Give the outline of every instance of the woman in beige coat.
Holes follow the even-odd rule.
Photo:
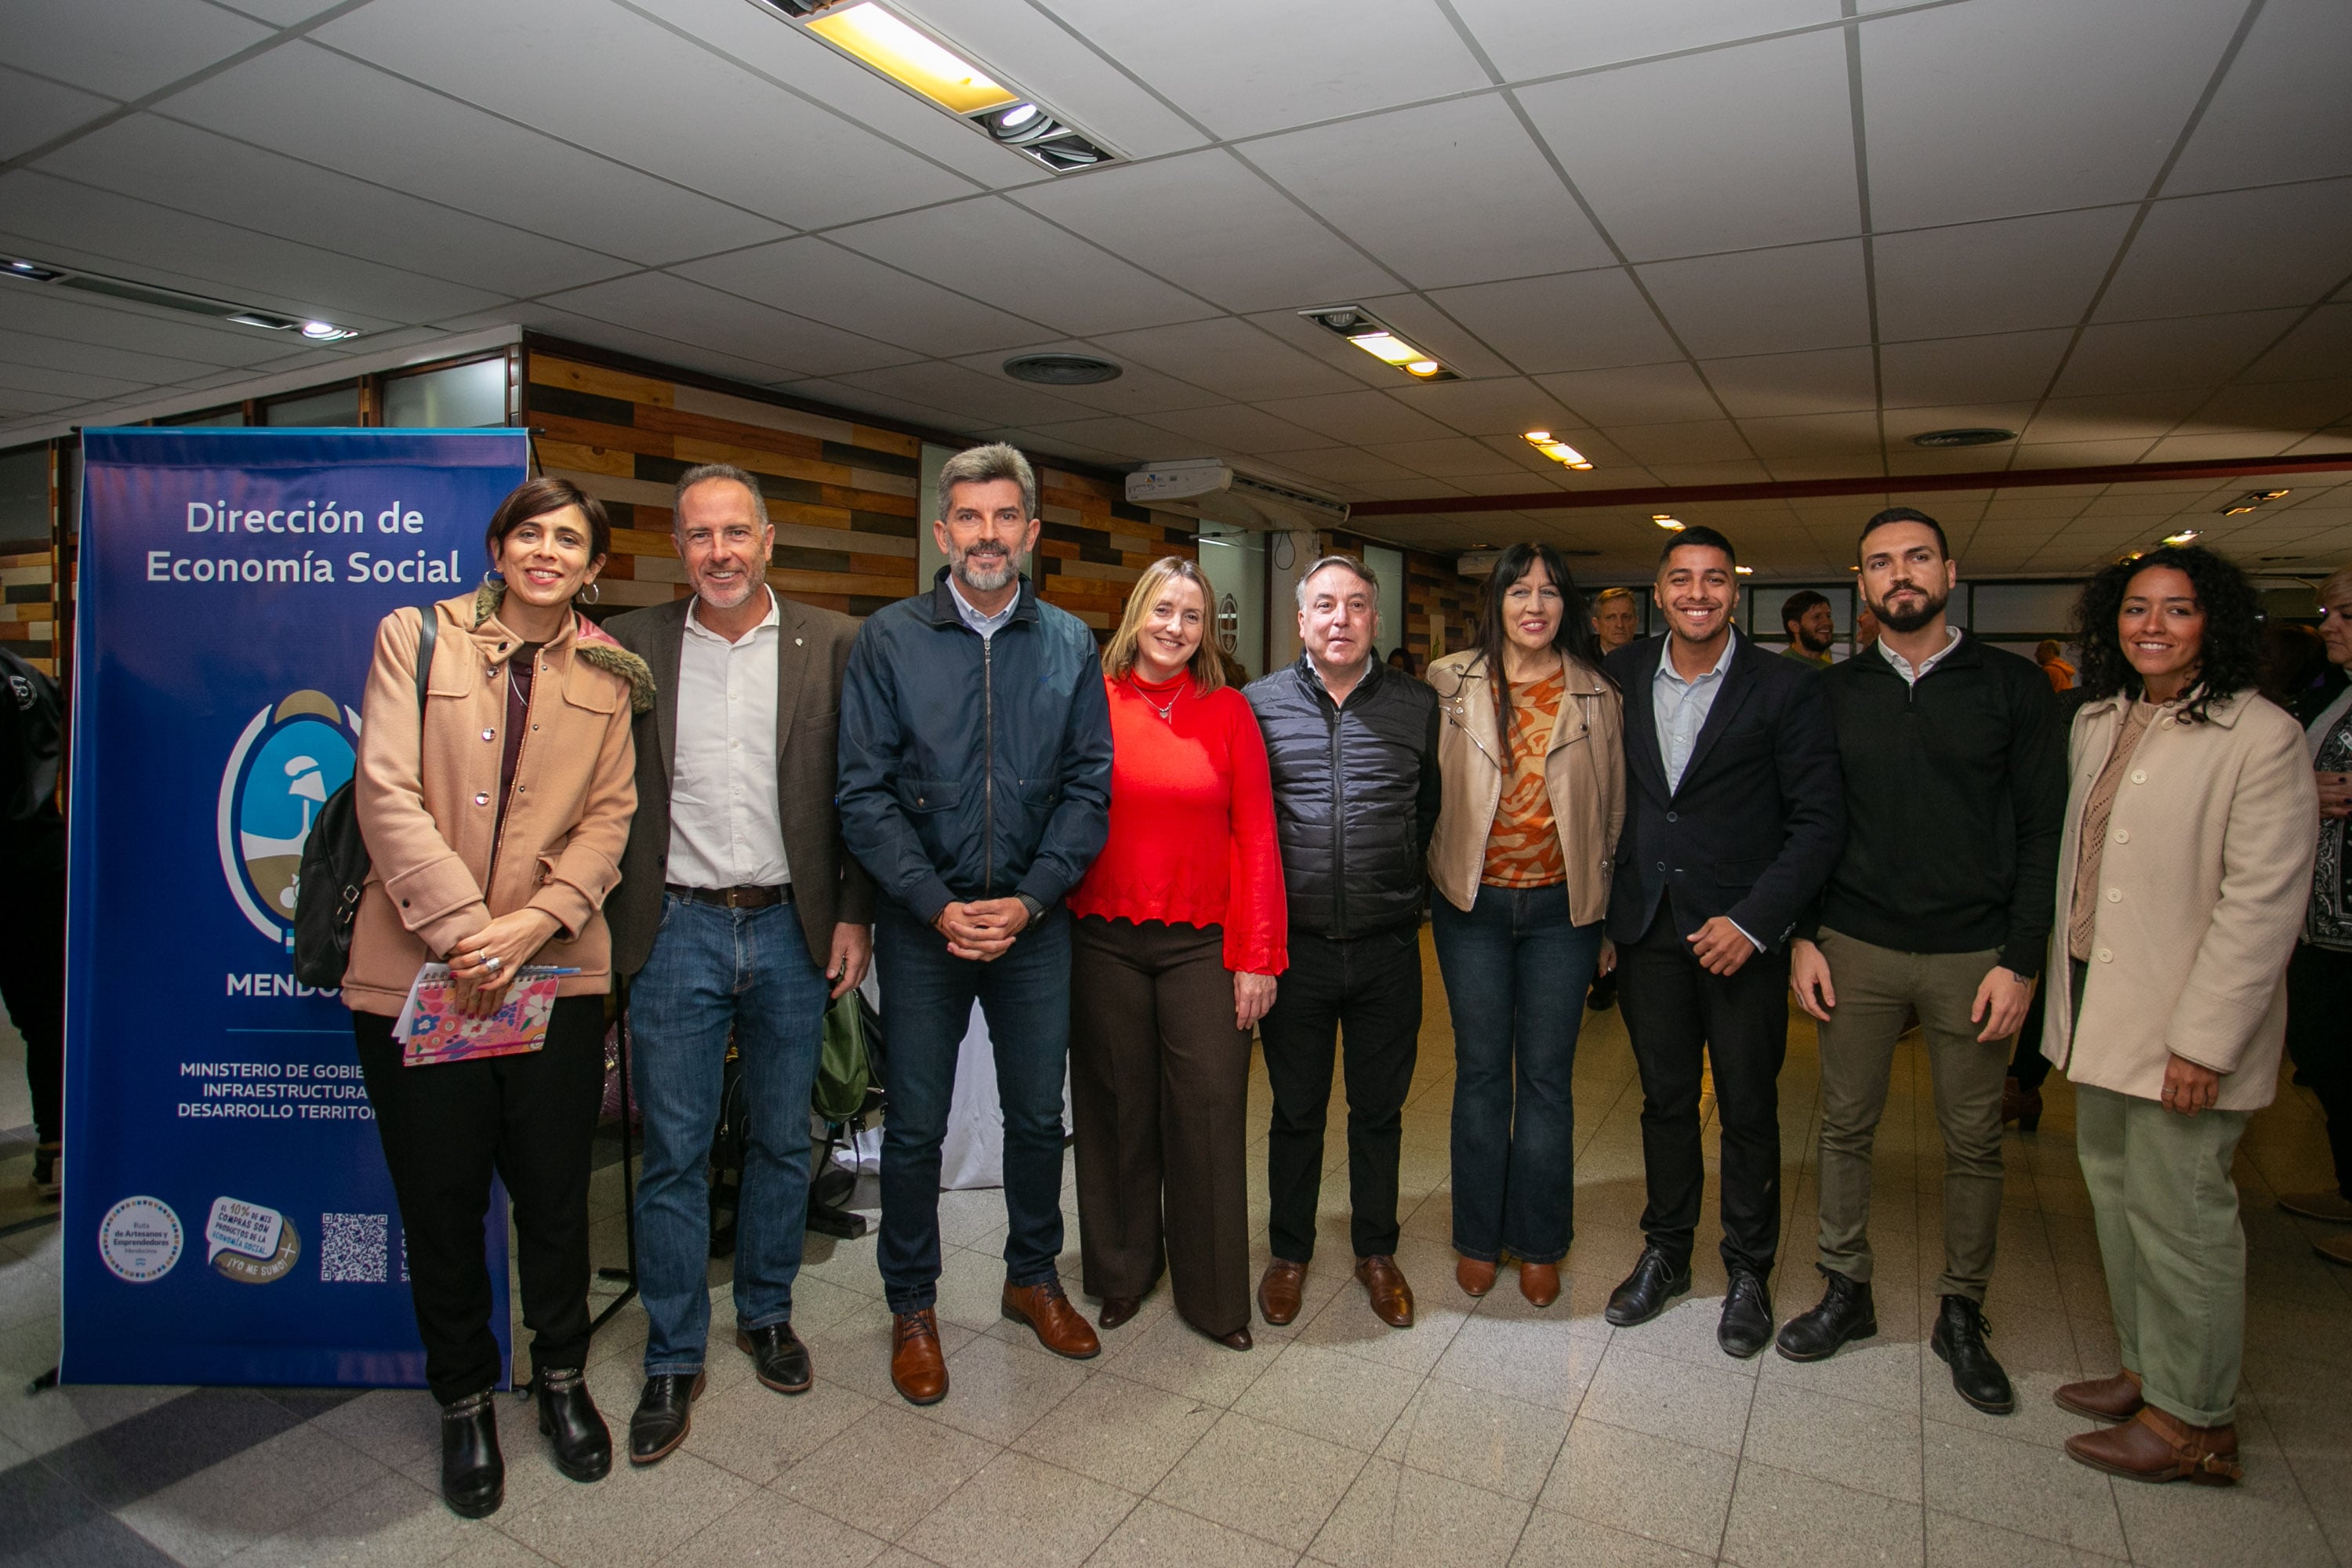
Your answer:
[[[481,1518],[503,1500],[492,1391],[502,1373],[482,1231],[494,1172],[512,1196],[525,1322],[530,1329],[540,1422],[562,1471],[576,1480],[597,1480],[610,1468],[610,1436],[582,1381],[590,1328],[587,1200],[591,1144],[603,1081],[604,994],[610,989],[609,938],[601,906],[613,887],[635,804],[632,709],[651,705],[646,668],[572,608],[604,563],[611,530],[601,506],[565,480],[533,479],[506,498],[487,530],[493,571],[479,592],[426,607],[436,630],[420,715],[417,677],[421,612],[400,610],[382,621],[366,694],[354,805],[373,865],[356,918],[343,994],[400,1210],[405,1259],[431,1391],[442,1405],[443,1496],[457,1513]],[[493,1009],[526,963],[567,968],[543,1045],[526,1053],[407,1067],[393,1026],[421,966],[446,960],[469,1012]]]
[[[1559,1298],[1559,1266],[1572,1240],[1572,1071],[1585,979],[1610,963],[1601,928],[1624,798],[1621,696],[1600,668],[1601,651],[1584,603],[1561,556],[1549,545],[1524,542],[1504,550],[1487,584],[1472,650],[1434,660],[1426,678],[1440,697],[1442,807],[1429,852],[1433,932],[1454,1026],[1457,1068],[1452,1117],[1452,1204],[1457,1284],[1474,1298],[1491,1289],[1503,1254],[1517,1259],[1520,1292],[1540,1309]]]
[[[2073,1436],[2065,1447],[2077,1460],[2129,1479],[2225,1484],[2240,1477],[2233,1419],[2242,1347],[2245,1248],[2231,1163],[2249,1115],[2274,1097],[2285,1022],[2284,972],[2308,896],[2317,821],[2317,797],[2299,725],[2253,690],[2259,657],[2260,603],[2242,572],[2219,555],[2192,547],[2162,549],[2105,569],[2085,587],[2079,614],[2084,704],[2073,722],[2068,821],[2062,842],[2043,1050],[2076,1086],[2078,1154],[2093,1202],[2123,1364],[2117,1374],[2061,1387],[2060,1405],[2114,1426]]]

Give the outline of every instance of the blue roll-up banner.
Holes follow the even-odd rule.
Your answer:
[[[499,501],[528,475],[525,431],[118,429],[85,431],[70,787],[62,1380],[79,1383],[418,1385],[424,1381],[397,1208],[340,994],[297,985],[290,955],[294,877],[316,808],[352,774],[374,631],[384,614],[466,592],[484,571],[483,531]],[[509,1343],[505,1205],[494,1200],[486,1233],[500,1348]]]

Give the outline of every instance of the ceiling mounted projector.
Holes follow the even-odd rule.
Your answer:
[[[1148,463],[1125,476],[1125,497],[1131,504],[1169,510],[1213,522],[1259,531],[1278,531],[1332,528],[1345,523],[1350,512],[1347,504],[1335,498],[1242,471],[1217,458],[1196,458]]]

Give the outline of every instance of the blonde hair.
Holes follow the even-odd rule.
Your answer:
[[[1106,646],[1101,661],[1106,675],[1115,679],[1126,677],[1132,668],[1144,623],[1173,578],[1193,583],[1202,595],[1202,618],[1201,639],[1188,663],[1197,694],[1204,696],[1225,685],[1222,660],[1214,643],[1215,594],[1195,562],[1177,555],[1155,559],[1143,572],[1131,591],[1118,626]]]
[[[2352,589],[2352,565],[2339,568],[2328,575],[2318,586],[2315,596],[2318,602],[2323,605],[2340,590]]]

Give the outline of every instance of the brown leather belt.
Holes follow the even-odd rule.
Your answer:
[[[793,901],[792,883],[772,887],[746,886],[719,889],[690,888],[674,884],[666,885],[668,892],[698,902],[731,909],[758,909]]]

